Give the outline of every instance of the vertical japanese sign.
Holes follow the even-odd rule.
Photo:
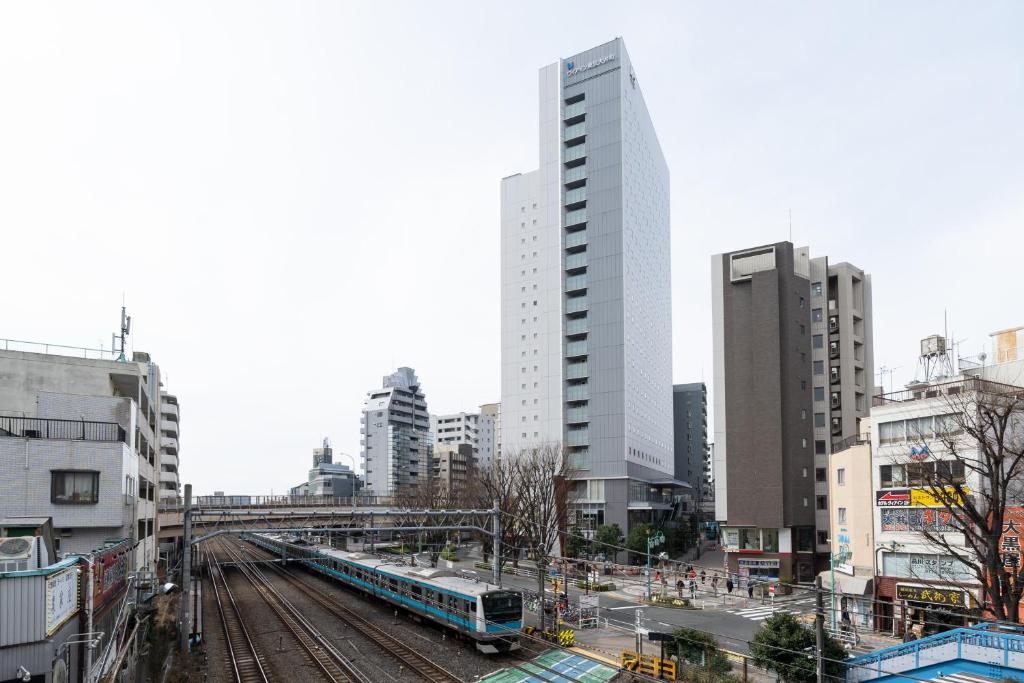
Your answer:
[[[79,573],[75,566],[46,576],[46,630],[47,636],[51,636],[77,612],[79,604],[78,598],[79,594],[78,585]]]
[[[1000,539],[999,550],[1002,563],[1008,572],[1014,572],[1021,567],[1021,552],[1020,537],[1024,529],[1024,507],[1006,507],[1004,514],[1003,527]]]

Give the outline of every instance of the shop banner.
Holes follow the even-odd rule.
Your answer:
[[[959,607],[969,607],[968,593],[962,589],[956,588],[932,588],[921,586],[902,584],[897,584],[897,599],[918,602],[922,602]]]
[[[47,636],[51,636],[73,616],[78,610],[79,605],[78,596],[78,581],[79,573],[77,567],[72,567],[50,575],[46,579],[46,630]]]
[[[939,489],[928,487],[924,488],[876,490],[876,507],[945,507],[945,503],[939,498]],[[957,507],[962,505],[962,499],[957,493],[955,487],[945,487],[945,492],[950,498],[951,507]],[[970,495],[970,490],[965,487],[962,487],[964,495]]]

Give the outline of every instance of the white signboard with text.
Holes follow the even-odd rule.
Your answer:
[[[79,605],[79,583],[79,573],[77,568],[72,567],[53,574],[46,578],[46,630],[47,636],[51,636],[73,616],[77,613]]]

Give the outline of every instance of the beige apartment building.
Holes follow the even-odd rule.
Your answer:
[[[833,445],[828,464],[827,479],[829,495],[831,569],[822,573],[822,587],[833,594],[826,596],[826,626],[832,626],[833,595],[836,626],[857,629],[872,628],[873,583],[875,568],[871,441],[871,418],[860,418],[860,434]]]

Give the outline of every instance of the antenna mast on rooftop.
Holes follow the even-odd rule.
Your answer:
[[[126,362],[125,349],[126,340],[130,333],[131,317],[126,314],[126,307],[122,305],[120,329],[120,336],[116,333],[112,334],[112,353],[118,352],[119,354],[116,360],[120,362]]]

